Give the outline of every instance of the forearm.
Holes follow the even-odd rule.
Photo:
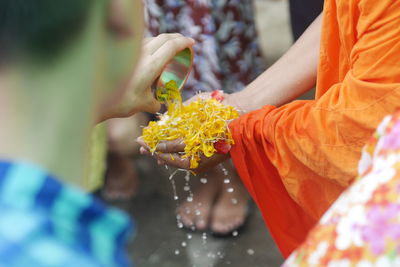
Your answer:
[[[309,90],[315,85],[316,81],[319,53],[320,43],[320,37],[322,22],[322,16],[320,14],[301,37],[288,51],[285,55],[281,57],[278,61],[251,83],[243,90],[229,96],[227,102],[237,107],[241,112],[246,113],[260,108],[265,105],[269,105],[280,106],[294,99]]]

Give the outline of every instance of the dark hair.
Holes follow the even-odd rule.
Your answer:
[[[69,42],[74,38],[82,27],[87,17],[92,0],[0,0],[0,63],[4,63],[4,60],[8,60],[12,58],[19,52],[25,52],[37,56],[52,56],[61,50]]]

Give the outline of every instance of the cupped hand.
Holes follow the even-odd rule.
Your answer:
[[[142,154],[151,155],[155,157],[160,165],[167,165],[182,169],[190,170],[196,173],[201,173],[208,170],[229,158],[229,154],[217,154],[217,153],[210,157],[201,156],[200,162],[198,167],[194,169],[190,167],[190,159],[181,157],[184,153],[185,145],[182,140],[178,139],[173,141],[163,141],[158,144],[154,153],[151,153],[149,148],[146,144],[141,137],[136,140],[141,145],[140,152]]]

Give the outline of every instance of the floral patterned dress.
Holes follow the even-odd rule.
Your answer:
[[[361,267],[378,266],[386,267],[391,266],[400,266],[400,111],[385,118],[371,139],[364,148],[359,165],[359,176],[350,188],[342,194],[339,198],[325,214],[317,225],[310,233],[306,241],[288,259],[283,266],[338,266],[342,267],[353,266]]]
[[[184,97],[191,97],[198,91],[223,90],[228,93],[240,90],[263,71],[263,62],[259,49],[254,20],[252,1],[232,0],[145,0],[147,29],[147,35],[156,36],[162,33],[170,33],[177,32],[196,40],[194,47],[195,54],[193,70],[183,93]]]

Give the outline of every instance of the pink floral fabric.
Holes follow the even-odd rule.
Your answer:
[[[147,29],[147,35],[156,36],[162,33],[170,33],[177,32],[196,40],[194,47],[195,54],[193,71],[185,87],[184,96],[191,97],[198,91],[223,90],[228,93],[240,90],[264,70],[261,54],[259,50],[256,30],[255,28],[252,1],[228,0],[145,0]]]
[[[348,190],[346,190],[324,215],[318,224],[310,233],[303,245],[292,254],[282,266],[288,267],[293,266],[355,266],[359,267],[380,266],[400,266],[400,111],[385,118],[363,150],[359,166],[359,176]]]

